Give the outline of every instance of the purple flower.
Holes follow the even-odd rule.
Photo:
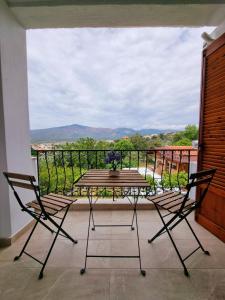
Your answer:
[[[111,164],[111,168],[114,170],[116,170],[116,168],[121,159],[121,156],[119,152],[115,151],[111,151],[107,153],[107,157],[105,159],[105,163],[107,164]]]

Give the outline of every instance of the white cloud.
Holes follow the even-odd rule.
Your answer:
[[[27,32],[28,50],[29,99],[31,128],[46,128],[77,123],[87,125],[101,127],[163,128],[180,128],[189,123],[198,123],[200,92],[201,59],[202,45],[201,34],[206,28],[191,29],[183,28],[171,28],[91,29],[80,29],[32,30]]]

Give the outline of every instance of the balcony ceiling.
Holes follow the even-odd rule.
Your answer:
[[[107,27],[154,26],[170,27],[177,26],[189,26],[193,27],[204,26],[217,26],[225,20],[225,5],[224,1],[199,1],[161,0],[8,0],[7,3],[18,20],[25,28],[57,28],[88,27]]]

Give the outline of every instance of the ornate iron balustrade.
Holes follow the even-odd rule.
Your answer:
[[[57,150],[37,150],[37,166],[39,183],[42,195],[50,192],[61,193],[67,195],[76,195],[80,196],[85,195],[84,191],[74,189],[76,181],[89,169],[107,169],[110,167],[104,162],[108,152],[113,150]],[[197,151],[189,148],[180,150],[170,150],[161,147],[157,149],[139,150],[114,150],[119,152],[121,157],[119,165],[119,169],[138,169],[141,174],[148,180],[151,192],[155,193],[161,190],[174,189],[180,190],[184,189],[187,183],[190,171],[190,165],[193,153],[197,156]],[[108,195],[107,191],[99,191],[104,196]]]

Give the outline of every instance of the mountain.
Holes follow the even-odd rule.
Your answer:
[[[146,135],[163,133],[170,132],[169,130],[147,129],[140,130],[136,130],[128,128],[118,128],[114,129],[108,128],[99,128],[86,126],[75,124],[71,125],[44,129],[31,130],[31,137],[32,143],[49,142],[71,141],[76,140],[80,138],[89,137],[100,140],[102,139],[106,139],[110,140],[119,139],[125,136],[130,136],[138,133],[142,135]]]

